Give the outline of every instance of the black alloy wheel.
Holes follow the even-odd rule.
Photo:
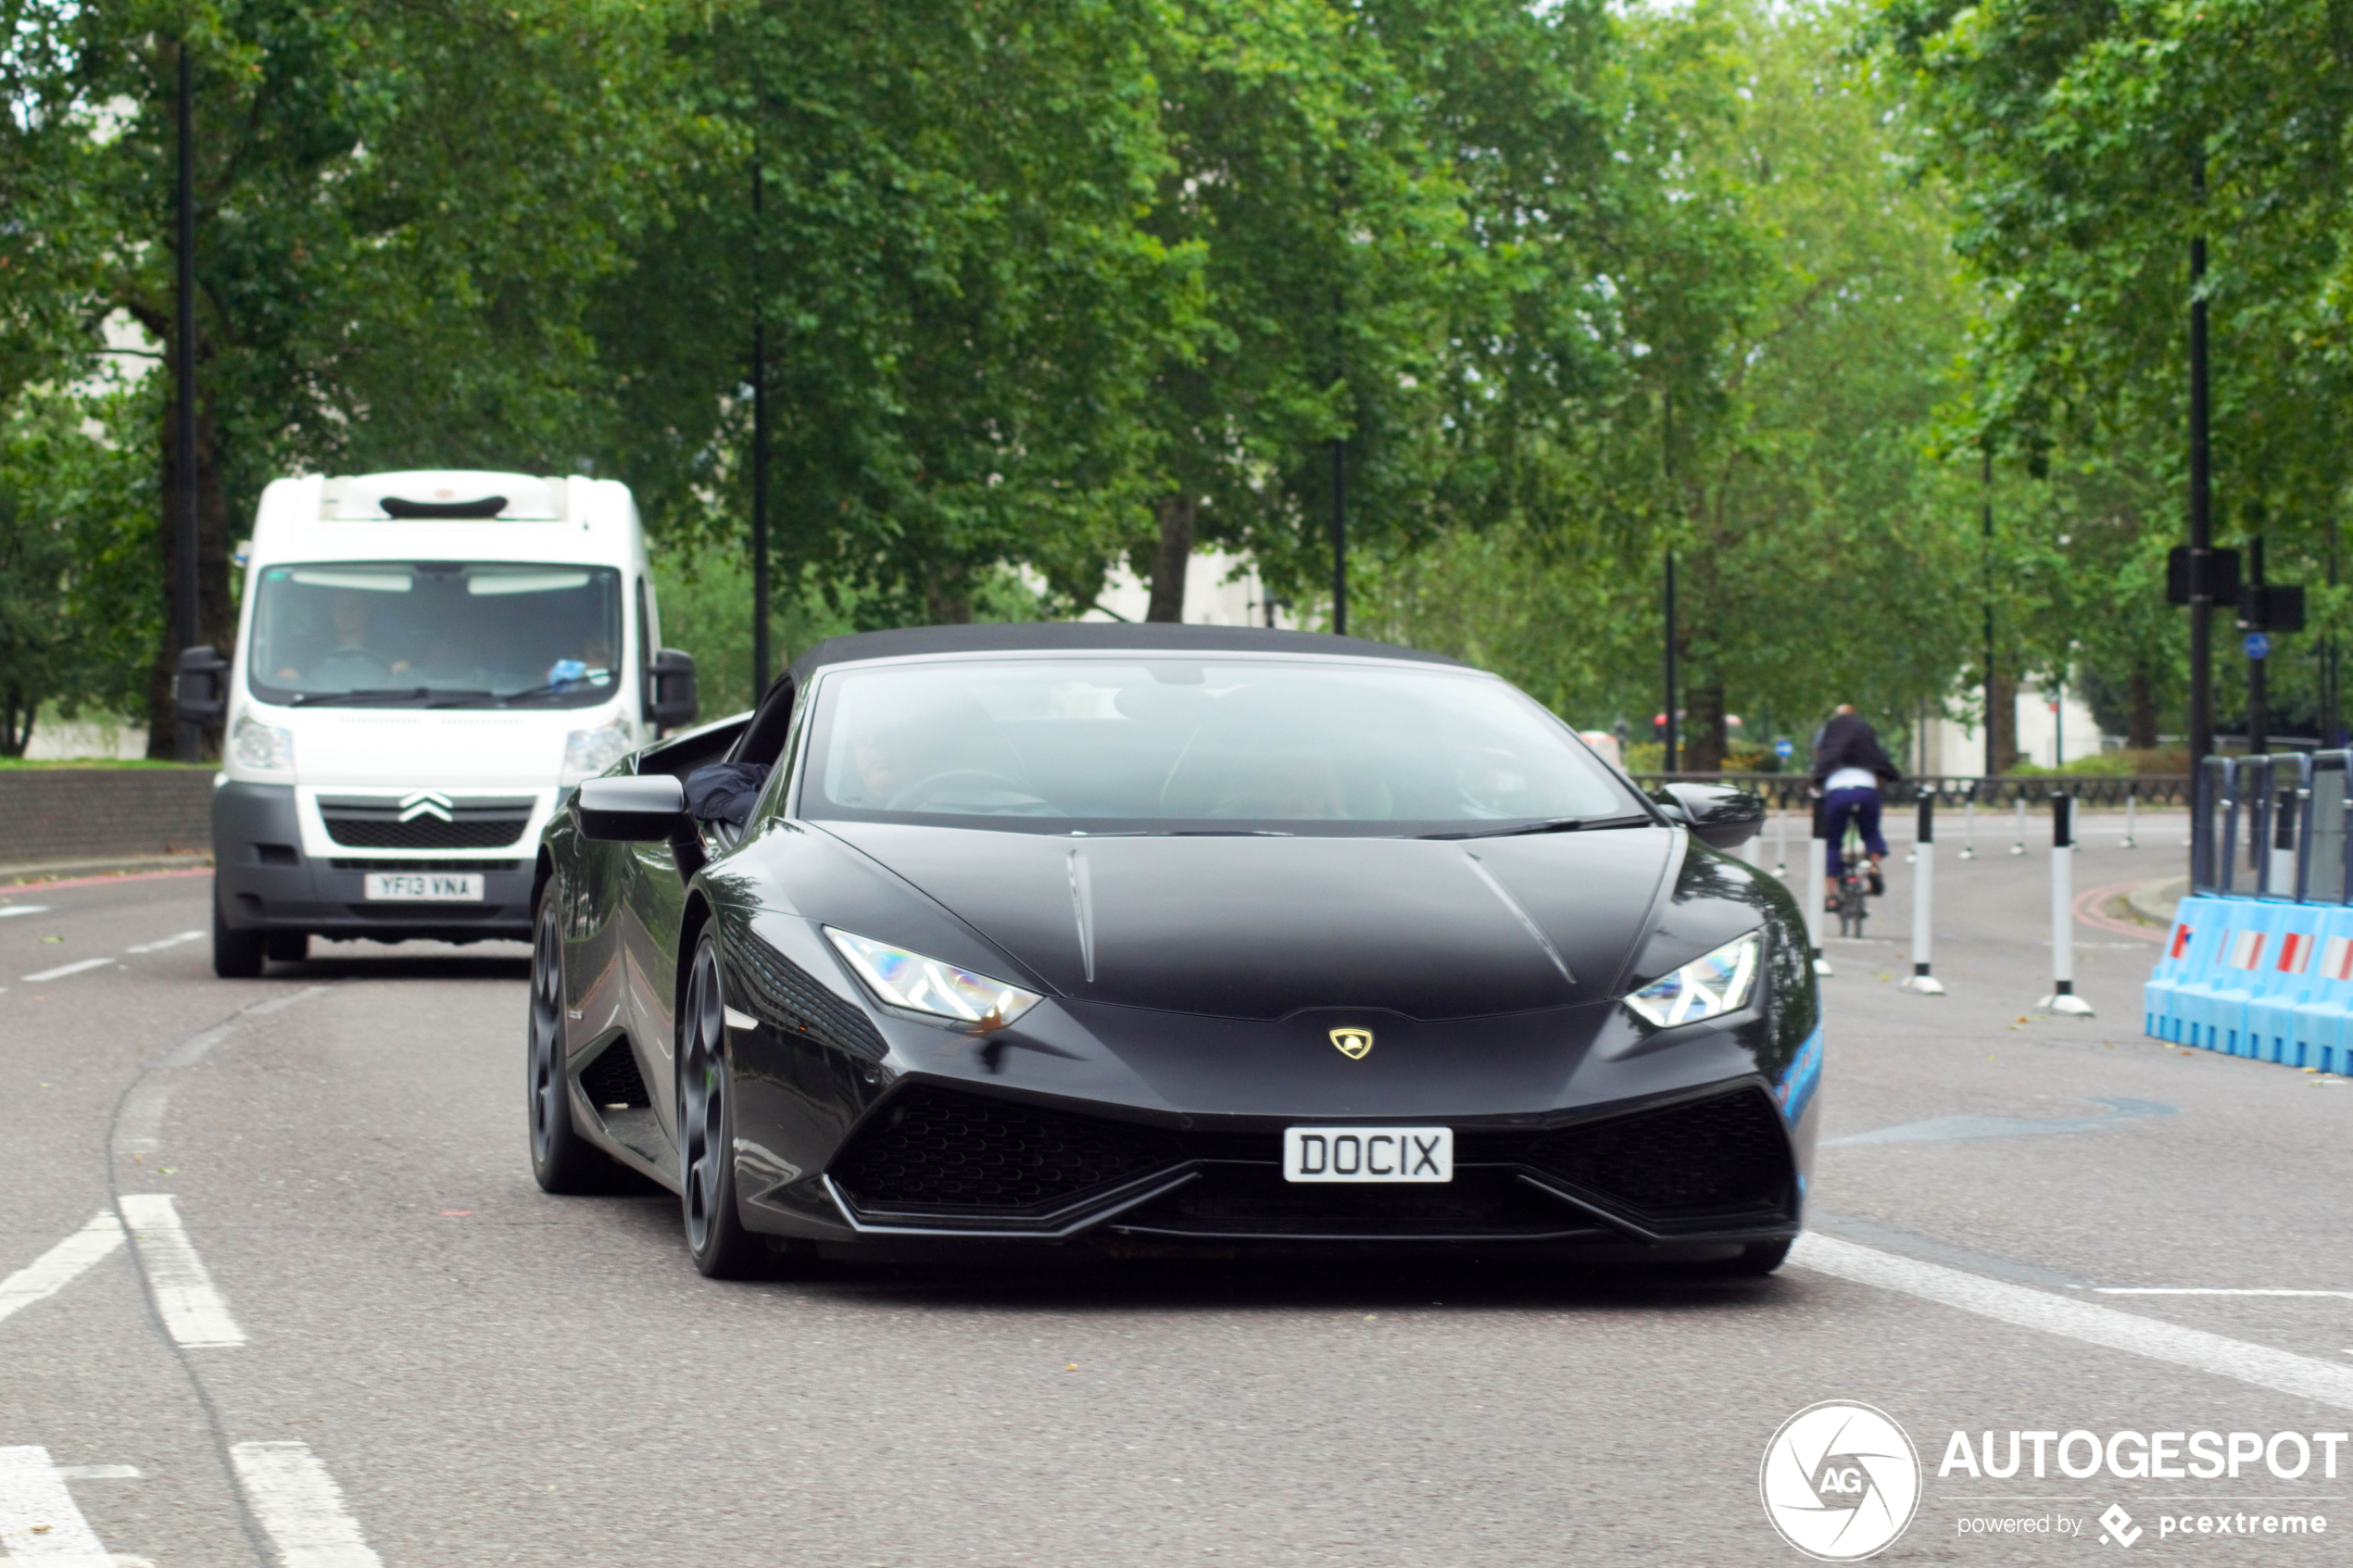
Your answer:
[[[217,978],[256,978],[263,973],[266,936],[260,930],[239,930],[229,925],[217,898],[212,912],[212,963]]]
[[[678,1135],[683,1216],[689,1249],[699,1273],[713,1278],[743,1278],[765,1272],[769,1254],[761,1237],[747,1229],[738,1214],[734,1176],[732,1080],[727,1055],[724,985],[715,932],[706,927],[697,946],[679,1017]]]
[[[573,1123],[566,1047],[562,935],[556,884],[551,880],[543,891],[536,914],[530,982],[527,1035],[528,1108],[534,1175],[543,1190],[559,1195],[604,1191],[610,1174],[610,1161],[577,1132]]]

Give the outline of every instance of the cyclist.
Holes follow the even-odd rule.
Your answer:
[[[1881,747],[1873,727],[1858,716],[1852,704],[1841,704],[1814,739],[1811,780],[1823,797],[1825,811],[1824,835],[1828,844],[1828,909],[1836,913],[1843,865],[1842,845],[1850,817],[1861,834],[1869,863],[1869,886],[1874,897],[1885,893],[1881,867],[1888,847],[1881,832],[1881,785],[1902,776]]]

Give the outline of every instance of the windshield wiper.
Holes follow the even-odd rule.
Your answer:
[[[497,696],[499,706],[511,706],[518,703],[558,695],[567,695],[581,689],[606,691],[611,689],[610,682],[601,686],[583,677],[547,684]]]
[[[1642,814],[1598,818],[1558,818],[1497,827],[1457,832],[1445,832],[1422,834],[1423,838],[1452,840],[1560,833],[1593,829],[1649,824],[1655,820]]]
[[[415,687],[364,689],[327,693],[296,693],[291,698],[292,704],[299,706],[367,705],[422,700],[431,696],[430,687]]]

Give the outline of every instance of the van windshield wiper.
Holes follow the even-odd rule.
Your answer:
[[[296,706],[385,705],[399,702],[422,700],[431,695],[429,687],[360,689],[340,692],[294,694],[291,702]]]
[[[1645,815],[1629,815],[1596,818],[1558,818],[1496,827],[1456,832],[1435,833],[1419,835],[1428,839],[1452,840],[1560,833],[1594,829],[1652,824],[1655,820]]]
[[[487,691],[420,686],[396,688],[372,688],[333,693],[296,693],[290,701],[296,706],[391,706],[416,703],[430,707],[456,707],[476,705],[491,700],[495,694]]]
[[[610,682],[602,687],[583,678],[575,678],[508,694],[500,694],[496,697],[500,706],[509,706],[551,696],[565,695],[583,689],[607,691],[610,689]]]

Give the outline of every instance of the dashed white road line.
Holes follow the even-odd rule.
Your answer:
[[[1931,1301],[1999,1321],[2207,1373],[2327,1404],[2353,1409],[2353,1369],[2270,1348],[1870,1248],[1810,1231],[1793,1247],[1790,1261],[1804,1268]]]
[[[312,985],[298,991],[272,997],[242,1010],[245,1015],[253,1016],[265,1015],[299,1002],[328,994],[332,987],[324,985]]]
[[[123,1223],[130,1231],[149,1280],[158,1312],[174,1342],[185,1348],[226,1348],[245,1345],[247,1338],[230,1312],[182,1226],[172,1194],[123,1195],[120,1202]]]
[[[0,1548],[11,1562],[46,1568],[114,1568],[111,1558],[80,1511],[44,1447],[33,1446],[0,1447]]]
[[[2097,1294],[2134,1296],[2254,1297],[2322,1298],[2353,1299],[2353,1290],[2315,1288],[2259,1287],[2095,1287],[2091,1289]]]
[[[60,1290],[93,1265],[108,1256],[124,1243],[124,1230],[113,1210],[103,1210],[82,1229],[0,1283],[0,1320]]]
[[[179,1068],[195,1065],[215,1046],[229,1036],[233,1031],[233,1024],[225,1023],[201,1032],[180,1043],[159,1060],[157,1066],[168,1068]]]
[[[4,918],[46,912],[50,907],[34,905],[16,905],[0,907],[0,918]]]
[[[25,983],[40,983],[62,978],[113,964],[118,960],[110,956],[85,960],[21,976]]]
[[[296,1440],[237,1443],[231,1450],[234,1465],[255,1516],[275,1546],[284,1568],[381,1568],[381,1562],[346,1510],[339,1486],[307,1444]]]
[[[146,954],[203,938],[208,933],[197,930],[187,930],[161,939],[127,947],[125,951],[132,954]]]

